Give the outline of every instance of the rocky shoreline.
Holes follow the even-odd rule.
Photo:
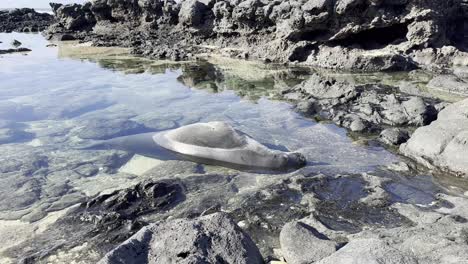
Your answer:
[[[314,75],[307,80],[296,86],[282,91],[284,97],[297,103],[297,110],[319,120],[330,120],[336,124],[358,133],[380,134],[379,140],[389,146],[401,146],[399,150],[401,154],[411,158],[429,168],[460,177],[468,178],[468,162],[466,158],[468,153],[467,133],[468,111],[467,103],[468,99],[452,104],[434,98],[408,94],[402,91],[397,87],[378,84],[358,85],[328,77]],[[464,89],[465,82],[462,78],[456,86],[464,95],[468,97],[468,89]],[[439,75],[429,82],[429,87],[435,80],[444,77]],[[438,89],[450,91],[441,84]]]
[[[146,172],[139,176],[135,185],[90,197],[72,197],[73,193],[67,194],[68,198],[55,202],[53,208],[67,208],[78,201],[79,205],[68,209],[53,223],[47,227],[47,232],[9,248],[6,252],[7,256],[21,256],[22,263],[62,263],[73,259],[88,263],[286,263],[345,263],[349,261],[375,263],[463,263],[467,259],[466,236],[468,213],[466,196],[435,184],[427,177],[414,176],[418,166],[409,160],[372,173],[352,174],[320,174],[301,171],[283,175],[258,175],[244,172],[206,173],[207,168],[185,161],[174,161]],[[446,114],[458,118],[457,124],[462,124],[465,103],[439,106],[440,100],[406,94],[386,86],[379,88],[354,86],[342,79],[316,75],[312,75],[283,94],[319,103],[326,99],[340,104],[330,104],[329,110],[349,109],[367,102],[373,106],[382,104],[380,100],[373,104],[369,99],[382,100],[392,94],[395,98],[390,101],[396,104],[386,109],[372,109],[377,113],[403,108],[402,104],[408,108],[420,110],[389,115],[413,121],[413,128],[425,122],[426,112],[436,111],[442,123]],[[90,154],[100,159],[83,165],[81,159],[76,160],[77,164],[71,165],[78,174],[90,177],[98,173],[97,165],[110,171],[123,165],[132,157],[124,152]],[[117,121],[104,123],[110,127],[97,127],[89,123],[76,134],[80,137],[103,138],[128,128]],[[195,87],[204,81],[200,76],[200,69],[188,70],[181,81]],[[394,126],[384,123],[369,123],[373,133]],[[35,211],[21,219],[28,220],[33,224],[44,216]],[[328,95],[317,99],[305,92],[313,88],[314,95]],[[35,166],[44,166],[53,171],[53,167],[34,160]],[[28,174],[33,175],[42,168],[32,168]],[[406,121],[401,123],[401,129],[409,129]],[[320,79],[331,84],[315,85]],[[359,92],[351,96],[345,96],[350,90]],[[460,115],[453,115],[443,111],[457,111]],[[364,112],[355,112],[359,116],[365,117]],[[58,192],[55,187],[47,192]],[[252,189],[252,184],[261,186]],[[335,99],[326,96],[337,95]]]
[[[92,42],[96,45],[132,47],[135,54],[160,59],[187,60],[204,53],[217,53],[232,57],[282,63],[297,63],[324,68],[360,72],[391,71],[405,71],[417,68],[428,69],[432,71],[450,71],[450,67],[460,64],[466,66],[468,41],[464,32],[468,15],[468,3],[463,0],[440,1],[334,0],[285,1],[235,0],[212,1],[208,0],[160,1],[117,1],[97,0],[83,5],[69,5],[51,4],[57,20],[46,33],[50,38],[63,39],[73,38]]]
[[[387,85],[380,83],[360,84],[341,78],[314,73],[300,83],[281,91],[281,97],[295,103],[297,111],[316,120],[328,120],[359,135],[378,136],[376,140],[405,156],[409,160],[370,173],[326,174],[301,171],[276,175],[265,175],[242,172],[210,173],[208,168],[183,161],[173,161],[141,174],[132,187],[87,196],[64,183],[66,189],[53,185],[46,193],[53,201],[48,210],[63,210],[61,217],[47,227],[48,233],[36,233],[33,240],[22,241],[8,248],[6,256],[20,258],[22,263],[62,263],[74,258],[87,263],[286,263],[290,264],[399,263],[468,263],[468,195],[436,184],[429,179],[414,176],[420,165],[435,176],[468,178],[468,98],[452,104],[438,98],[414,93],[410,84]],[[423,69],[429,71],[428,87],[464,97],[468,96],[466,40],[460,33],[468,14],[468,3],[463,0],[439,1],[345,0],[273,1],[118,1],[96,0],[83,5],[52,4],[56,21],[45,33],[50,39],[86,41],[98,46],[130,47],[135,54],[157,59],[192,60],[213,53],[235,58],[260,60],[269,63],[286,63],[357,72],[405,71],[414,77]],[[74,135],[82,139],[102,140],[149,129],[150,125],[114,118],[108,120],[96,119],[85,123]],[[104,170],[112,174],[133,158],[128,153],[117,151],[91,155],[93,160],[85,164],[79,159],[71,161],[74,178],[92,177]],[[43,173],[56,161],[61,171],[64,157],[55,161],[39,156],[18,164],[8,164],[6,173],[27,169],[24,178]],[[47,212],[28,208],[21,219],[32,224],[42,219]],[[195,86],[206,81],[198,75],[182,74],[179,81]],[[29,187],[37,197],[23,197],[18,203],[26,203],[38,198],[37,183]],[[23,31],[28,27],[21,23],[15,30]],[[50,201],[42,202],[39,206],[47,207]]]

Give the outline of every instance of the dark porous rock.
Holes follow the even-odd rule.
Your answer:
[[[465,0],[435,1],[333,0],[307,1],[293,0],[283,1],[231,0],[209,1],[194,0],[170,1],[157,0],[153,1],[97,0],[81,5],[66,5],[52,4],[57,21],[46,33],[52,38],[57,35],[72,34],[75,38],[90,41],[97,45],[109,45],[131,47],[134,53],[150,57],[183,60],[193,59],[193,55],[206,53],[236,56],[267,62],[294,63],[360,72],[381,71],[405,71],[420,67],[431,69],[447,68],[457,64],[468,64],[457,58],[463,58],[468,45],[466,38],[461,36],[468,13]],[[224,52],[229,49],[236,52]]]
[[[400,145],[406,142],[409,138],[410,137],[408,131],[403,129],[397,128],[390,128],[383,131],[382,131],[379,137],[379,140],[386,144],[391,145]]]
[[[15,48],[11,49],[0,49],[0,55],[4,54],[15,53],[30,52],[31,50],[27,48]]]
[[[52,9],[60,25],[66,30],[76,31],[90,30],[95,23],[95,19],[90,10],[91,4],[87,3],[83,5],[74,4],[70,5],[64,5],[55,3],[51,3]]]
[[[389,197],[383,189],[383,181],[369,175],[338,175],[331,177],[327,177],[323,175],[315,175],[317,176],[304,178],[295,180],[300,187],[301,191],[306,194],[312,193],[317,200],[313,204],[313,212],[310,217],[313,217],[329,228],[337,231],[351,233],[357,233],[367,228],[384,226],[388,228],[404,226],[411,224],[408,220],[387,206]]]
[[[401,145],[400,150],[403,154],[408,156],[420,162],[430,168],[436,167],[442,170],[451,172],[461,176],[468,177],[468,99],[464,100],[453,104],[447,107],[440,112],[437,120],[429,125],[417,129],[406,144]]]
[[[117,137],[146,132],[149,130],[144,126],[134,121],[123,119],[93,119],[86,122],[85,127],[78,132],[78,136],[83,139],[94,139],[103,140],[112,138]]]
[[[26,8],[20,9],[15,9],[8,11],[0,10],[0,32],[39,32],[44,30],[55,21],[52,15],[45,13],[37,13],[34,9]]]
[[[12,46],[17,47],[21,46],[23,44],[21,42],[15,39],[14,39],[11,44]]]
[[[110,252],[99,262],[100,264],[135,263],[191,263],[195,264],[208,263],[243,263],[248,264],[263,263],[263,259],[254,243],[226,214],[220,213],[216,213],[210,215],[197,218],[192,220],[180,219],[153,224],[145,227],[132,237]]]
[[[334,253],[337,248],[337,243],[329,239],[312,227],[300,222],[291,222],[286,224],[281,231],[280,236],[281,250],[286,261],[290,264],[303,264],[314,263]]]
[[[182,2],[179,14],[179,23],[181,23],[186,26],[188,26],[197,27],[201,25],[204,20],[203,19],[208,8],[205,4],[200,1],[196,0],[188,0]]]
[[[91,221],[98,225],[107,226],[110,222],[105,218],[101,217],[107,215],[114,219],[134,219],[139,215],[145,214],[157,210],[167,210],[184,200],[183,190],[177,181],[164,181],[152,182],[150,181],[141,183],[132,188],[116,191],[112,193],[102,195],[88,201],[82,205],[83,213],[81,220]]]
[[[62,209],[85,200],[79,206],[71,208],[50,227],[48,234],[38,234],[34,240],[25,241],[8,249],[8,255],[15,256],[21,256],[23,263],[36,263],[59,250],[70,250],[85,243],[90,246],[99,257],[101,257],[137,232],[148,223],[141,219],[146,216],[162,214],[172,209],[176,206],[185,201],[185,191],[180,181],[175,179],[155,181],[147,180],[129,188],[120,190],[107,194],[102,194],[92,198],[86,198],[79,193],[64,191],[62,186],[48,190],[49,195],[51,191],[62,197],[57,201],[52,203],[48,210]],[[47,195],[40,188],[38,181],[34,182],[30,179],[23,177],[25,193],[12,193],[7,196],[0,195],[4,199],[15,203],[19,208],[29,206],[43,195]],[[43,210],[39,210],[27,216],[24,220],[37,220],[45,216],[37,214],[48,212]],[[97,260],[95,256],[83,256],[83,260],[87,263],[96,263]]]
[[[314,73],[310,78],[288,90],[283,92],[282,96],[290,99],[299,101],[297,109],[302,112],[323,119],[331,120],[337,124],[347,128],[355,132],[379,132],[387,126],[408,127],[417,127],[429,124],[436,119],[438,111],[435,106],[439,100],[408,95],[401,92],[397,88],[390,86],[373,84],[359,85],[352,84],[345,81],[340,81],[330,77],[325,77]]]

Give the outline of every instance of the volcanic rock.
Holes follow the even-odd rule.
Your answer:
[[[439,1],[406,1],[318,0],[303,1],[295,0],[281,1],[235,0],[209,1],[188,0],[178,1],[123,1],[97,0],[83,5],[68,5],[52,4],[57,22],[48,29],[49,38],[69,33],[78,39],[90,40],[96,45],[112,45],[132,47],[135,53],[151,57],[179,60],[193,58],[193,54],[212,53],[223,54],[222,50],[234,50],[230,54],[237,57],[247,53],[249,58],[274,62],[301,62],[305,64],[329,68],[364,72],[409,70],[419,67],[432,68],[436,64],[441,64],[439,68],[468,63],[453,58],[463,57],[468,46],[467,39],[461,36],[468,12],[466,1],[461,0]]]
[[[99,262],[100,264],[133,263],[195,263],[199,264],[204,263],[243,263],[248,264],[263,263],[263,260],[257,248],[251,239],[226,215],[222,213],[218,213],[201,217],[193,220],[181,219],[157,223],[145,227],[132,237],[110,252]]]
[[[440,112],[436,121],[427,126],[422,127],[416,130],[408,142],[400,147],[400,151],[404,154],[422,163],[431,168],[435,167],[452,172],[461,176],[468,176],[468,99],[464,100],[450,105]]]
[[[16,9],[10,11],[0,10],[0,32],[10,32],[14,31],[19,32],[37,32],[45,30],[47,27],[53,23],[54,19],[52,15],[45,13],[37,13],[34,9],[26,8]]]

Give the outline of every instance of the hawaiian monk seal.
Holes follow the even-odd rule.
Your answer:
[[[176,129],[152,133],[139,134],[116,138],[100,142],[84,148],[87,149],[119,149],[163,160],[180,159],[190,160],[199,163],[224,166],[239,169],[251,169],[284,170],[297,169],[302,167],[306,164],[306,160],[303,155],[299,153],[285,152],[270,149],[256,141],[247,135],[233,128],[229,124],[222,122],[211,122],[207,123],[198,123],[185,126]]]
[[[229,166],[229,164],[235,166],[257,168],[285,170],[286,169],[299,168],[305,165],[306,161],[303,155],[299,153],[284,152],[270,149],[256,141],[247,135],[234,129],[228,124],[224,122],[210,122],[208,123],[198,123],[189,125],[172,130],[158,133],[153,136],[153,140],[160,146],[169,150],[183,155],[200,159],[210,163],[219,163]]]

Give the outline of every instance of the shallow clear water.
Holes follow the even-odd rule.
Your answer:
[[[296,113],[291,104],[275,100],[278,91],[307,78],[308,70],[225,61],[175,64],[132,58],[125,55],[125,51],[117,49],[103,50],[83,47],[75,50],[70,46],[46,47],[49,43],[37,34],[0,34],[0,48],[8,48],[14,38],[33,51],[26,54],[0,55],[0,150],[3,154],[0,158],[0,219],[5,224],[18,219],[25,222],[41,221],[48,213],[61,210],[99,193],[131,186],[148,177],[178,177],[184,174],[202,173],[237,174],[237,191],[227,195],[236,196],[244,190],[259,189],[268,184],[269,179],[279,175],[247,173],[214,166],[198,166],[189,162],[162,161],[112,150],[101,151],[79,150],[74,147],[113,137],[170,129],[197,122],[225,121],[271,148],[302,152],[309,162],[306,167],[290,174],[350,174],[372,172],[379,168],[400,161],[399,157],[382,148],[356,144],[343,129],[331,124],[315,122]],[[393,184],[393,193],[406,197],[401,188]],[[157,167],[159,176],[144,174]],[[431,197],[425,200],[416,198],[417,202],[431,203]],[[211,187],[219,193],[218,187]]]
[[[57,58],[57,48],[45,47],[48,43],[38,35],[12,34],[1,34],[0,36],[6,46],[13,37],[23,42],[25,47],[30,47],[33,51],[26,56],[18,54],[2,56],[0,67],[0,77],[2,81],[0,89],[0,96],[4,110],[0,114],[1,118],[13,121],[25,122],[29,126],[28,131],[38,122],[54,122],[54,126],[65,126],[70,129],[80,126],[80,122],[94,118],[122,118],[136,120],[156,119],[163,123],[169,123],[170,128],[196,122],[203,122],[216,120],[229,122],[238,129],[247,133],[262,143],[281,146],[293,151],[300,151],[307,155],[310,165],[308,169],[316,171],[329,171],[356,172],[368,171],[375,166],[387,164],[396,160],[394,156],[380,148],[374,148],[355,145],[346,135],[346,131],[331,124],[319,124],[296,114],[288,103],[272,101],[262,97],[255,101],[240,97],[228,86],[234,83],[227,80],[221,85],[225,90],[215,93],[200,89],[192,89],[183,70],[176,65],[160,74],[154,74],[146,72],[138,74],[126,74],[119,71],[108,70],[93,62],[64,58]],[[276,88],[286,88],[286,84],[279,84],[280,87],[271,87],[264,93],[274,93]],[[258,80],[244,80],[244,84],[259,82],[269,82],[267,78]],[[55,145],[59,151],[67,145]],[[54,141],[52,137],[43,141]],[[216,69],[226,76],[222,69]],[[219,80],[226,77],[215,76]],[[34,139],[42,140],[37,135]],[[105,65],[106,60],[100,62]]]

